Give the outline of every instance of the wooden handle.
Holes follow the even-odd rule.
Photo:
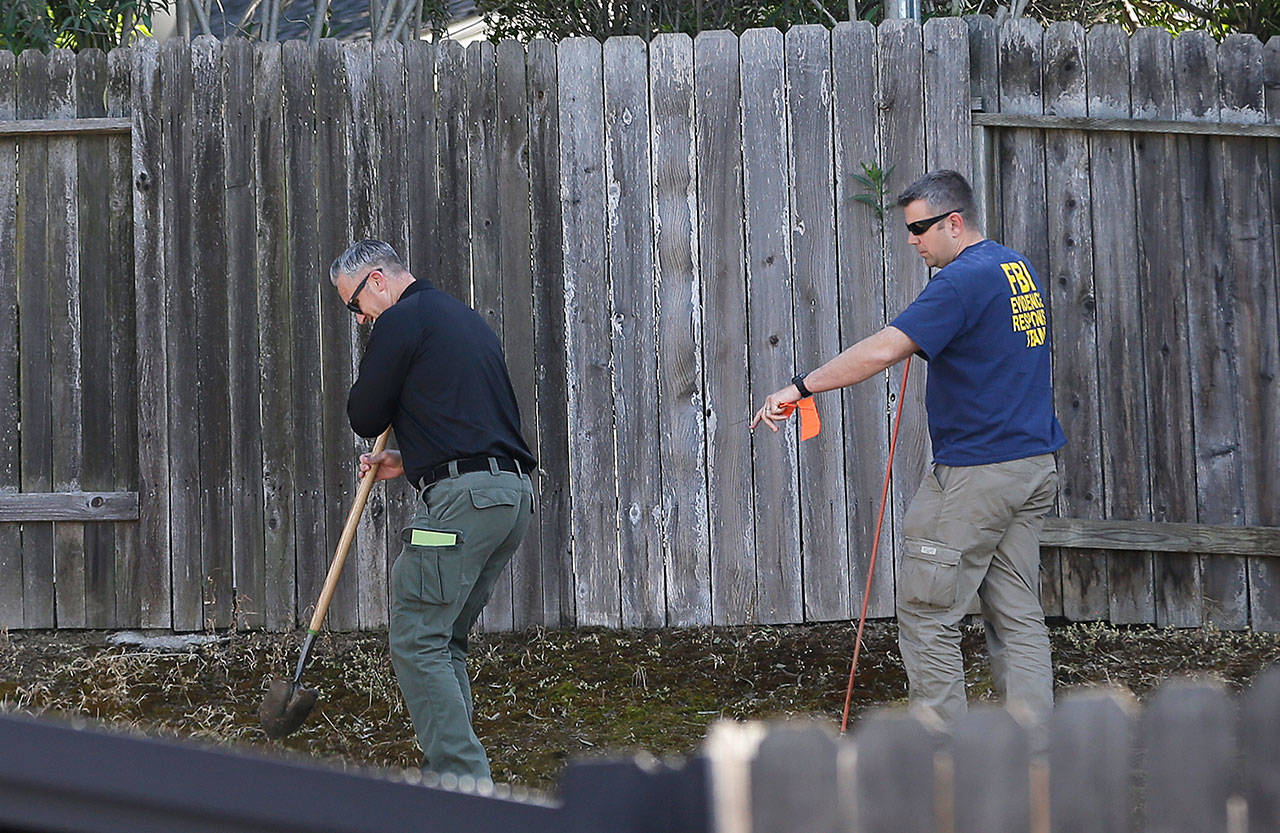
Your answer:
[[[364,475],[352,505],[314,613],[308,629],[313,632],[318,631],[325,617],[346,559],[351,543],[354,538],[360,518],[380,465],[374,463]],[[385,449],[391,429],[388,427],[376,440],[371,454],[376,456]]]

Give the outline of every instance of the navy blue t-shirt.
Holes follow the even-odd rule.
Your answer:
[[[943,465],[966,466],[1000,462],[1053,452],[1067,442],[1054,413],[1045,289],[1031,266],[1019,253],[988,239],[964,249],[955,260],[937,272],[917,298],[891,324],[911,338],[929,362],[926,406],[935,462]]]

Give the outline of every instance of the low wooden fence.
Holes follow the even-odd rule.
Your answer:
[[[856,615],[865,583],[893,404],[908,399],[869,613],[892,616],[897,527],[930,457],[919,362],[905,392],[898,371],[819,401],[825,432],[802,446],[793,434],[750,436],[744,422],[765,392],[881,326],[918,293],[928,274],[890,213],[881,219],[855,173],[890,169],[888,196],[931,167],[972,172],[990,234],[1027,253],[1049,285],[1058,411],[1071,442],[1059,456],[1064,489],[1044,555],[1043,592],[1050,616],[1192,626],[1280,628],[1280,394],[1275,217],[1280,214],[1280,43],[1056,25],[976,17],[698,35],[461,45],[146,41],[131,51],[0,55],[0,305],[14,311],[0,326],[0,627],[294,628],[314,602],[354,489],[353,458],[365,446],[350,434],[343,408],[363,339],[325,280],[326,263],[356,237],[381,236],[403,252],[413,270],[475,306],[503,338],[529,441],[540,458],[538,519],[485,612],[486,629],[550,625],[643,626],[827,621]],[[386,626],[388,566],[414,495],[399,482],[376,488],[328,621],[336,630]]]
[[[1073,692],[1057,705],[1045,737],[1036,739],[1006,711],[988,706],[974,709],[947,736],[902,713],[887,712],[864,719],[845,740],[823,726],[724,726],[707,740],[707,753],[712,765],[717,833],[838,833],[1081,833],[1262,833],[1280,827],[1280,672],[1272,669],[1237,701],[1215,682],[1174,681],[1160,687],[1141,710],[1126,691]]]

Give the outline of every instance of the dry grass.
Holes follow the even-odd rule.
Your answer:
[[[531,631],[480,636],[473,641],[472,662],[477,731],[490,753],[496,779],[539,789],[551,788],[568,758],[639,747],[659,755],[694,751],[712,721],[802,714],[837,724],[843,702],[854,628],[846,623],[813,626],[675,629],[656,631]],[[303,680],[321,692],[321,701],[303,728],[282,743],[267,740],[257,725],[256,709],[269,678],[291,673],[299,641],[292,635],[237,634],[187,651],[162,652],[107,645],[103,633],[18,633],[0,637],[0,706],[13,711],[63,713],[105,722],[127,730],[321,759],[344,766],[415,767],[420,759],[387,655],[385,634],[327,634]],[[1103,681],[1127,686],[1140,696],[1173,674],[1208,672],[1239,689],[1265,665],[1280,660],[1280,634],[1071,625],[1053,629],[1055,674],[1059,688]],[[905,684],[892,623],[874,623],[867,630],[853,713],[905,700]],[[992,698],[979,629],[968,628],[963,641],[971,697]]]

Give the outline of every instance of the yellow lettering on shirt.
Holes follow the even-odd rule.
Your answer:
[[[1047,321],[1044,302],[1027,266],[1021,261],[1000,264],[1009,284],[1011,293],[1010,302],[1012,331],[1026,335],[1026,347],[1031,348],[1045,345],[1047,330]]]

